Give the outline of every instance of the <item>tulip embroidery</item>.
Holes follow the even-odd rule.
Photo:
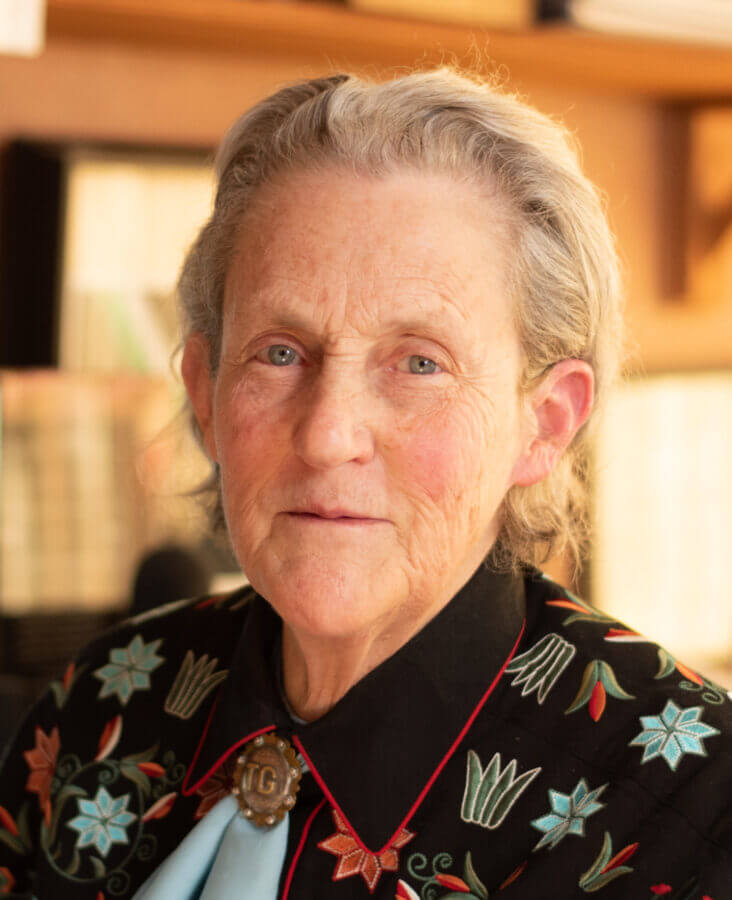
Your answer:
[[[495,753],[483,771],[480,760],[474,750],[468,750],[466,781],[460,816],[465,822],[477,824],[488,829],[495,829],[499,827],[518,798],[541,771],[540,767],[534,768],[516,777],[517,761],[513,760],[501,771],[501,753]]]
[[[512,686],[522,685],[521,695],[524,696],[536,690],[538,703],[542,704],[553,687],[576,653],[576,647],[556,633],[549,633],[543,637],[531,648],[511,661],[504,671],[516,675],[511,682]]]
[[[166,712],[182,719],[189,719],[194,714],[208,694],[225,679],[228,673],[226,669],[217,671],[218,658],[209,659],[205,653],[196,661],[193,652],[189,650],[186,654],[177,676],[165,700],[164,708]]]
[[[576,597],[568,591],[566,591],[566,596],[556,600],[546,601],[547,606],[555,607],[570,610],[571,614],[563,621],[563,625],[568,625],[578,621],[602,623],[607,623],[615,621],[612,617],[595,609],[588,604]]]
[[[599,854],[590,868],[579,878],[579,886],[587,893],[598,891],[607,884],[624,874],[632,873],[633,869],[625,864],[633,855],[640,846],[637,842],[626,846],[613,856],[611,835],[606,831],[604,835],[603,845]]]
[[[576,711],[586,704],[591,718],[596,722],[601,718],[605,709],[608,694],[616,699],[629,700],[634,699],[634,696],[626,692],[619,684],[612,668],[609,664],[601,660],[592,660],[585,669],[578,693],[572,703],[565,711],[565,715]]]

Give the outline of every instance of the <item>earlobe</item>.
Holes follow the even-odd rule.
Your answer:
[[[541,383],[532,393],[530,400],[531,433],[525,450],[515,464],[512,476],[512,484],[526,486],[540,482],[550,474],[580,428],[591,414],[594,396],[594,374],[590,365],[582,360],[570,359],[556,364]]]
[[[203,334],[196,332],[189,336],[185,343],[181,364],[181,372],[191,407],[200,430],[204,447],[210,459],[214,462],[218,462],[213,424],[213,400],[214,382],[210,373],[210,351],[208,341]]]

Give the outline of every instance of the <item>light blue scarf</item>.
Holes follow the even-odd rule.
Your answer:
[[[240,900],[276,900],[287,845],[289,814],[273,828],[258,828],[241,815],[236,800],[230,795],[220,801],[193,829],[173,852],[137,891],[132,900],[228,900],[234,895]]]

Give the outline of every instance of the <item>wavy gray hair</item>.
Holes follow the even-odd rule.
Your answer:
[[[615,244],[598,191],[581,172],[578,147],[565,127],[500,87],[448,67],[414,73],[379,84],[346,74],[298,82],[259,102],[236,121],[222,141],[215,162],[218,184],[213,212],[186,256],[178,284],[183,341],[193,332],[202,332],[209,341],[212,375],[218,370],[225,278],[243,219],[258,187],[284,171],[340,164],[362,173],[379,176],[406,167],[435,170],[490,183],[506,201],[515,221],[515,251],[510,261],[510,286],[525,363],[519,391],[529,391],[556,362],[569,358],[584,359],[594,370],[596,407],[550,475],[537,485],[511,487],[502,502],[500,534],[489,556],[493,566],[517,571],[525,564],[540,564],[556,553],[567,552],[577,572],[589,538],[588,483],[591,429],[619,367],[622,332],[620,269]],[[212,499],[210,510],[214,531],[225,530],[217,467],[200,490]]]

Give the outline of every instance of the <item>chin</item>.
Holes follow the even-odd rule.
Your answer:
[[[357,569],[344,573],[344,567],[334,568],[331,560],[330,566],[292,565],[276,577],[269,580],[260,592],[271,604],[286,624],[296,632],[322,638],[346,638],[369,629],[387,611],[374,605],[373,574]],[[378,573],[380,607],[388,595],[382,573]]]

